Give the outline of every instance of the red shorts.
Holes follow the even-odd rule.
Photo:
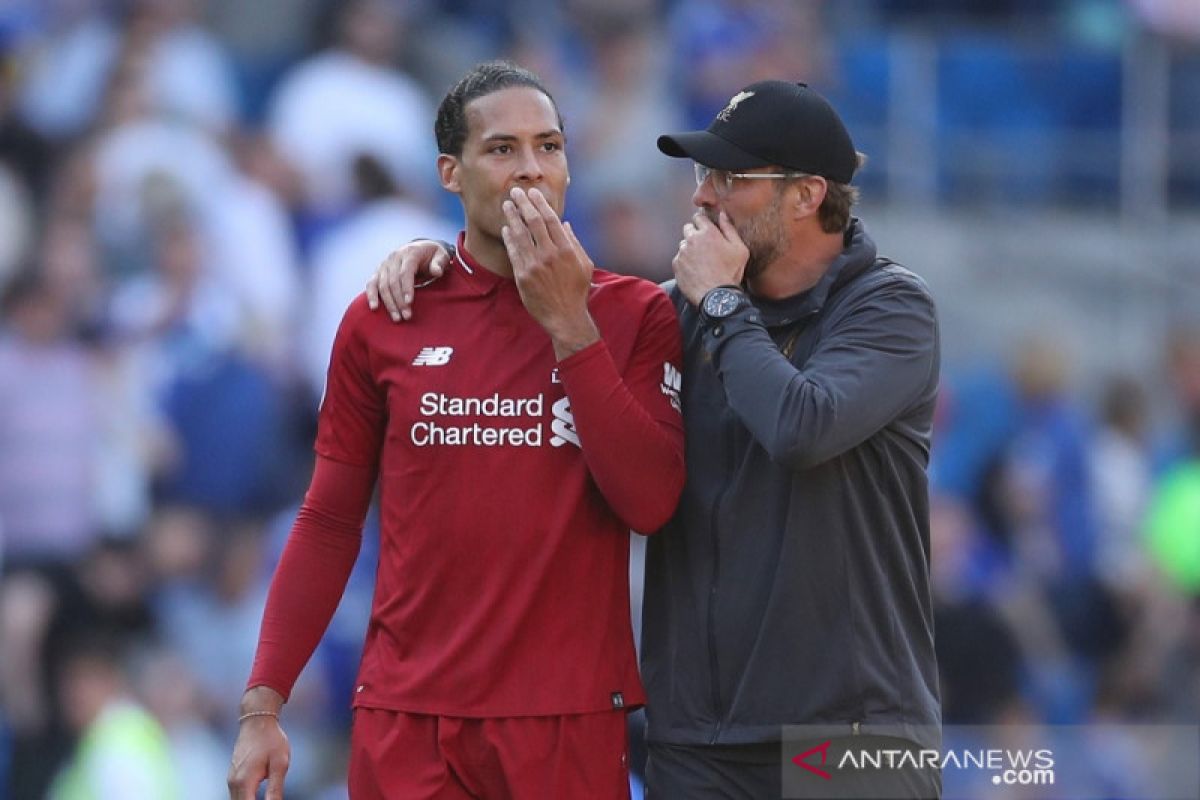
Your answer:
[[[629,797],[626,714],[622,711],[543,717],[486,718],[482,719],[430,716],[359,707],[354,713],[348,783],[351,800],[408,800],[412,799],[465,800],[472,798],[528,800],[603,800]]]

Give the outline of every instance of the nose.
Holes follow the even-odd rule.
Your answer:
[[[713,187],[713,179],[709,177],[697,186],[692,196],[692,202],[694,206],[704,209],[715,208],[718,200],[716,193]]]
[[[536,184],[543,180],[543,171],[535,148],[527,147],[521,149],[515,176],[516,180],[522,183]]]

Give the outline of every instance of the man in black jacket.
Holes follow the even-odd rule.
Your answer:
[[[863,763],[862,752],[901,751],[917,757],[892,762],[911,765],[940,744],[940,712],[929,579],[929,504],[926,474],[939,367],[938,329],[933,303],[921,278],[877,254],[874,242],[851,212],[857,192],[849,185],[861,161],[841,120],[824,98],[803,84],[764,80],[737,93],[706,130],[659,137],[662,152],[695,161],[697,213],[685,227],[668,289],[681,317],[685,354],[682,400],[686,431],[687,484],[672,521],[648,545],[643,624],[643,676],[648,696],[648,785],[650,798],[798,797],[934,797],[941,792],[937,769],[882,769],[872,773],[838,766]],[[391,255],[368,288],[369,299],[382,299],[397,320],[410,313],[414,268],[433,259],[433,275],[444,256],[422,242]]]
[[[837,748],[888,741],[903,749],[937,748],[940,717],[929,582],[929,512],[926,474],[939,367],[938,332],[934,306],[923,282],[909,271],[879,256],[862,223],[849,213],[857,194],[849,184],[861,160],[841,120],[824,98],[803,84],[764,80],[740,91],[705,131],[659,137],[660,151],[695,161],[697,213],[686,227],[673,263],[676,279],[670,290],[683,326],[685,357],[683,391],[688,478],[672,522],[648,544],[643,626],[643,676],[648,692],[649,785],[655,797],[775,796],[788,757],[829,740]],[[890,796],[933,796],[941,789],[936,771],[909,770],[874,776],[839,774],[809,786],[826,795],[884,791]],[[783,726],[801,726],[791,751]],[[810,771],[802,771],[791,791],[802,792]]]

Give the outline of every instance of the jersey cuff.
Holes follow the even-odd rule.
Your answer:
[[[601,355],[608,352],[607,345],[602,337],[595,342],[574,353],[558,362],[558,368],[563,372],[574,372]]]

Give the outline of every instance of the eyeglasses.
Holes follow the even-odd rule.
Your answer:
[[[694,169],[697,186],[701,186],[711,176],[714,190],[718,196],[725,196],[732,191],[734,179],[782,179],[798,177],[806,177],[807,173],[795,172],[769,173],[738,173],[714,169],[699,163],[694,163]]]

